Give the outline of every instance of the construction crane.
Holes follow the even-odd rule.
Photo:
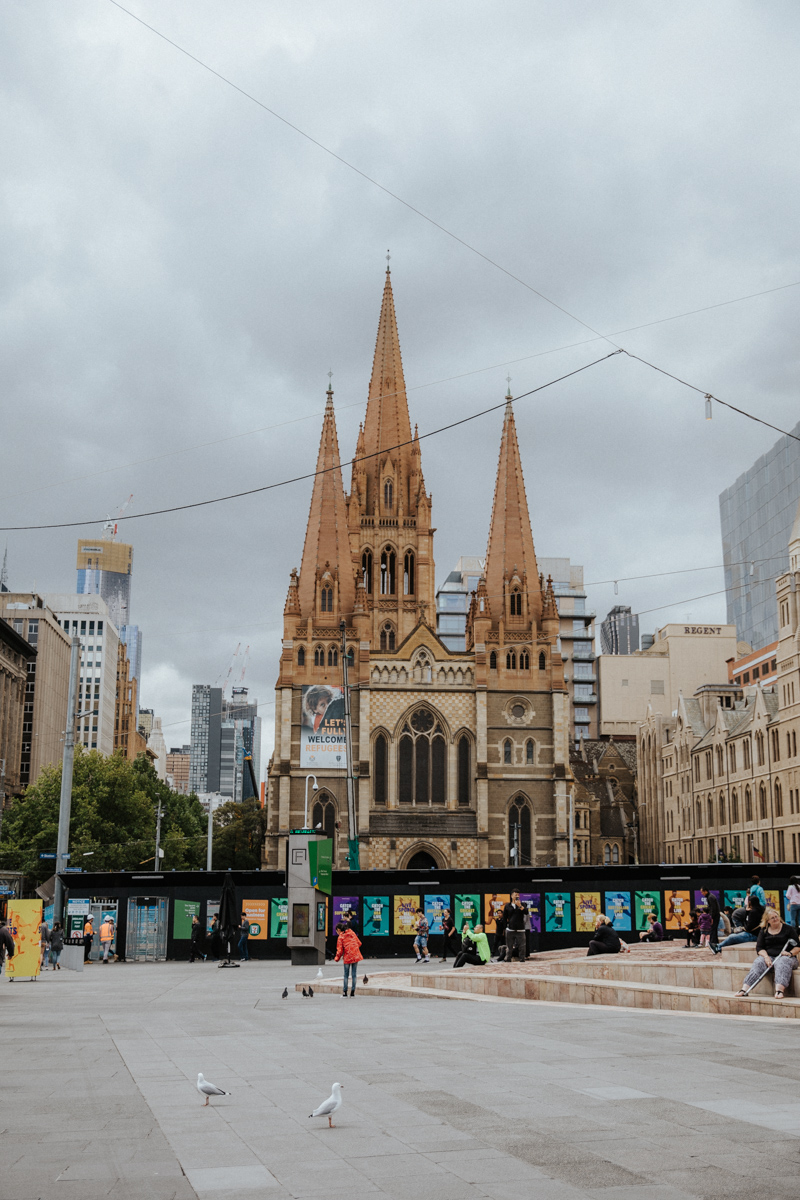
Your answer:
[[[133,494],[130,494],[118,511],[113,519],[110,514],[103,526],[103,533],[106,538],[111,540],[115,540],[118,528],[118,521],[133,499]]]
[[[225,678],[222,689],[223,701],[225,698],[232,673],[241,649],[241,643],[238,643],[230,662]]]

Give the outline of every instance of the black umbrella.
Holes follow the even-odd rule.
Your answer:
[[[239,921],[239,915],[232,875],[229,870],[225,875],[221,895],[219,915],[220,932],[227,957],[227,961],[218,965],[222,966],[239,966],[239,963],[231,963],[231,946],[235,942]]]

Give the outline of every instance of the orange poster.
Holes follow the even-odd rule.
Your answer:
[[[484,932],[493,934],[496,930],[496,922],[502,912],[504,905],[510,901],[510,895],[504,894],[484,894]]]
[[[665,928],[678,930],[687,926],[690,920],[690,893],[686,891],[665,891]]]
[[[242,908],[250,924],[250,940],[267,940],[269,931],[269,898],[254,900],[243,900]]]
[[[23,977],[27,978],[39,976],[40,971],[40,940],[39,929],[42,922],[42,913],[43,905],[41,900],[14,900],[7,905],[7,922],[15,944],[15,953],[13,958],[6,958],[6,977],[11,978]]]

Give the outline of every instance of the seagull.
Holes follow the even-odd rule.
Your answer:
[[[197,1085],[197,1090],[206,1097],[205,1102],[206,1107],[209,1103],[210,1096],[224,1096],[232,1094],[216,1087],[213,1083],[205,1080],[202,1073],[198,1073]]]
[[[305,987],[302,988],[302,993],[303,997],[308,998],[308,993]]]
[[[332,1095],[310,1114],[310,1117],[327,1116],[330,1128],[334,1128],[332,1120],[332,1116],[342,1105],[341,1089],[343,1085],[337,1082],[332,1085]]]
[[[314,994],[313,988],[310,984],[309,986],[308,993],[309,997],[313,998]]]
[[[281,999],[282,998],[284,999],[288,997],[288,988],[285,987],[282,993]]]
[[[321,979],[319,978],[323,978],[323,971],[321,966],[320,966],[317,973],[316,978]]]

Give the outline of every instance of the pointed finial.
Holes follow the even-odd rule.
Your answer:
[[[508,385],[506,396],[507,400],[512,398],[511,392],[510,385],[512,378],[509,374],[506,378]]]
[[[390,272],[390,263],[391,255],[389,250],[387,249],[386,257],[387,265],[387,274],[391,273]]]
[[[329,379],[329,383],[327,391],[327,396],[333,396],[332,381],[332,377],[333,373],[331,368],[327,374]]]

